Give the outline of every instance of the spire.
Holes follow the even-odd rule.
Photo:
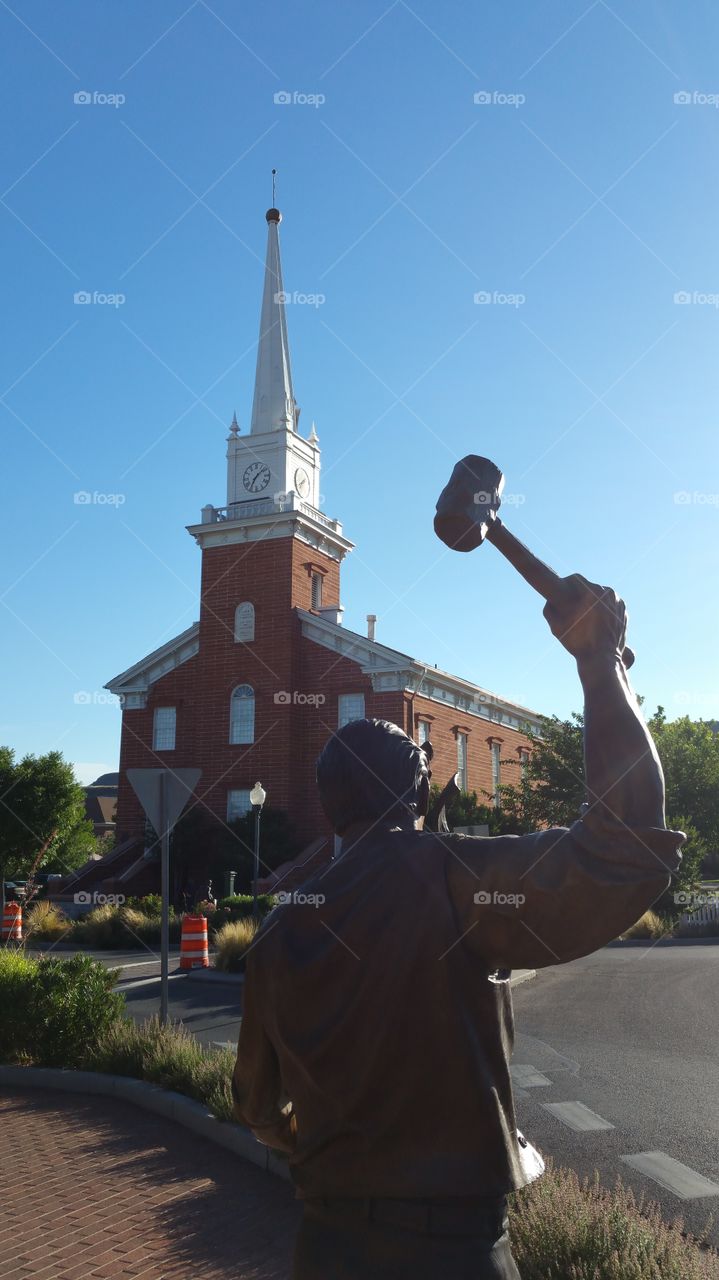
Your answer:
[[[279,243],[279,225],[282,216],[279,210],[273,207],[267,211],[268,234],[267,251],[251,425],[251,433],[288,429],[296,431],[299,412],[293,394]]]
[[[230,440],[237,437],[240,431],[239,422],[238,424],[237,418],[236,411],[234,411],[232,421],[230,425],[230,436],[228,436],[228,440]]]

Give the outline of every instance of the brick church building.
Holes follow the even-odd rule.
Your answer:
[[[128,768],[198,766],[202,771],[196,799],[223,823],[247,812],[251,787],[259,779],[266,789],[268,804],[287,812],[305,844],[330,834],[318,802],[314,774],[315,759],[332,731],[355,717],[379,717],[395,722],[419,742],[429,739],[434,749],[433,778],[442,784],[457,770],[461,787],[487,801],[501,780],[515,782],[530,747],[522,728],[538,727],[537,714],[467,680],[438,669],[374,639],[374,618],[368,617],[368,634],[349,632],[342,624],[341,565],[353,547],[339,522],[320,511],[320,452],[317,432],[301,435],[292,379],[279,245],[280,211],[267,211],[268,241],[250,432],[242,434],[234,417],[227,438],[227,494],[224,506],[207,505],[189,531],[201,550],[200,620],[106,684],[123,704],[116,847],[141,853],[145,818],[126,776]]]

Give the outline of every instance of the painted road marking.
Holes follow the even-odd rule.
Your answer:
[[[612,1124],[605,1120],[578,1101],[569,1101],[565,1102],[540,1104],[548,1111],[573,1130],[581,1132],[595,1130],[609,1130],[615,1128]]]
[[[528,1064],[510,1065],[510,1072],[513,1084],[520,1088],[529,1088],[543,1086],[549,1086],[552,1082],[544,1075],[532,1066]]]
[[[715,1183],[661,1151],[651,1151],[621,1157],[622,1161],[675,1194],[679,1198],[683,1200],[712,1196],[719,1196],[719,1184]]]
[[[222,1041],[216,1040],[211,1042],[213,1047],[222,1050],[230,1050],[234,1051],[236,1048],[236,1041]]]
[[[132,979],[122,982],[114,987],[113,991],[125,992],[129,990],[134,990],[140,987],[151,984],[158,985],[160,982],[160,975],[147,978]],[[169,980],[186,977],[184,972],[175,972],[168,975]]]

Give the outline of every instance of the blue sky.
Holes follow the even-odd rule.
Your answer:
[[[716,236],[719,14],[707,1],[683,9],[654,0],[529,5],[396,3],[238,5],[230,0],[58,4],[19,0],[0,6],[2,187],[0,255],[7,326],[0,350],[4,548],[2,579],[3,740],[20,752],[62,749],[84,779],[117,764],[120,716],[102,684],[198,617],[199,551],[185,530],[206,503],[225,504],[225,431],[235,408],[245,429],[250,415],[271,167],[277,167],[285,288],[325,299],[288,307],[294,381],[305,433],[315,418],[323,452],[324,506],[357,545],[342,571],[346,626],[363,631],[367,612],[378,614],[378,639],[542,711],[566,714],[581,701],[572,659],[550,638],[539,600],[490,546],[467,557],[445,551],[431,530],[435,500],[456,459],[471,451],[491,455],[507,474],[507,523],[560,572],[578,571],[616,588],[628,602],[637,689],[672,715],[719,715],[719,679],[715,670],[719,496],[717,453],[719,268]],[[78,491],[121,496],[115,502],[74,503]],[[125,301],[75,304],[80,290]]]

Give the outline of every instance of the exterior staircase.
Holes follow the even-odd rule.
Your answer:
[[[265,893],[292,892],[303,884],[332,860],[333,852],[333,842],[331,837],[320,837],[308,844],[294,860],[284,863],[273,872],[258,881],[258,892]]]
[[[64,879],[48,896],[68,911],[74,904],[86,910],[94,894],[120,894],[138,896],[159,890],[159,861],[144,859],[144,841],[135,837],[122,843],[99,859],[91,861]],[[89,896],[81,898],[79,905],[76,897],[81,894]]]

